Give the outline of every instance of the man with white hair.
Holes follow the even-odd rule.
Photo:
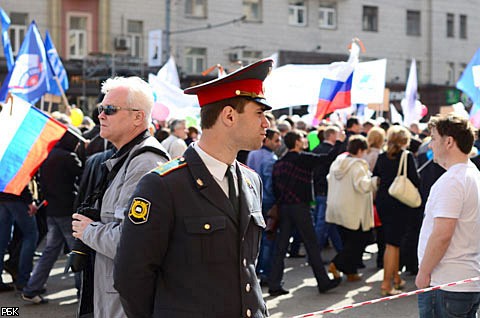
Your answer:
[[[125,317],[118,293],[113,286],[113,262],[120,237],[122,225],[125,214],[128,210],[128,201],[141,177],[159,164],[168,161],[169,157],[164,148],[148,131],[148,127],[151,120],[151,112],[154,101],[152,90],[146,82],[137,77],[118,77],[104,81],[101,92],[106,95],[98,108],[100,124],[100,136],[111,142],[117,150],[112,157],[103,163],[105,174],[104,181],[97,191],[99,195],[92,208],[100,211],[100,221],[94,221],[83,214],[75,213],[72,221],[73,235],[95,251],[94,288],[93,311],[95,317]]]
[[[186,120],[175,119],[170,122],[170,136],[161,142],[162,146],[164,146],[172,158],[182,156],[187,148],[185,141],[186,137],[187,139]]]

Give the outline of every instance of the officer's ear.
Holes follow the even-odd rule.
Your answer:
[[[225,126],[230,127],[232,126],[235,118],[235,110],[232,106],[228,105],[224,107],[220,113],[220,119]]]

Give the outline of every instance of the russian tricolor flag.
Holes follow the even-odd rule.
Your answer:
[[[343,81],[338,79],[334,79],[324,78],[321,83],[318,103],[317,104],[317,109],[315,117],[316,119],[320,120],[324,118],[326,114],[330,113],[337,109],[346,108],[351,105],[351,91],[353,75],[353,69],[347,79]]]
[[[68,127],[66,127],[18,97],[12,96],[3,106],[0,114],[0,191],[19,195],[46,158],[49,152],[65,133]]]

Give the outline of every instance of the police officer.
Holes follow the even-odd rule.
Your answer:
[[[261,182],[258,175],[235,159],[239,150],[254,150],[261,146],[269,124],[263,112],[270,109],[263,98],[263,81],[271,69],[272,60],[261,60],[219,79],[187,89],[184,93],[197,95],[201,109],[201,127],[203,131],[200,141],[189,147],[183,156],[161,166],[142,178],[134,193],[123,230],[115,261],[114,281],[126,313],[130,317],[167,317],[171,318],[200,317],[266,317],[268,313],[255,272],[255,265],[262,231],[265,225],[261,209]]]

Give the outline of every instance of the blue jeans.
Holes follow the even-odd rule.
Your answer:
[[[36,247],[38,236],[38,232],[35,217],[28,216],[28,207],[26,203],[21,201],[6,201],[0,203],[0,274],[3,270],[4,264],[3,260],[5,252],[12,235],[12,229],[14,222],[17,224],[21,231],[23,236],[19,259],[19,265],[17,279],[15,283],[18,287],[23,287],[28,281],[33,265],[33,258]]]
[[[343,244],[336,224],[326,223],[325,219],[326,213],[326,208],[327,196],[316,196],[315,221],[315,232],[321,249],[324,247],[329,237],[335,249],[338,254],[343,248]]]
[[[50,272],[63,249],[64,242],[66,242],[70,250],[73,247],[74,239],[71,226],[72,220],[71,216],[59,217],[55,217],[47,216],[48,232],[46,238],[46,245],[40,258],[35,265],[33,272],[26,286],[24,287],[23,292],[29,296],[33,296],[44,287],[45,284],[48,279]],[[80,286],[80,280],[79,273],[75,273],[76,286],[78,290]]]
[[[421,294],[418,295],[419,318],[456,318],[461,317],[470,318],[477,317],[476,313],[480,302],[480,292],[450,292],[442,290],[436,290]]]
[[[273,257],[276,245],[276,235],[269,239],[267,236],[266,232],[262,232],[262,239],[260,248],[260,252],[258,258],[257,270],[260,280],[263,281],[268,282],[271,268],[273,260]]]

